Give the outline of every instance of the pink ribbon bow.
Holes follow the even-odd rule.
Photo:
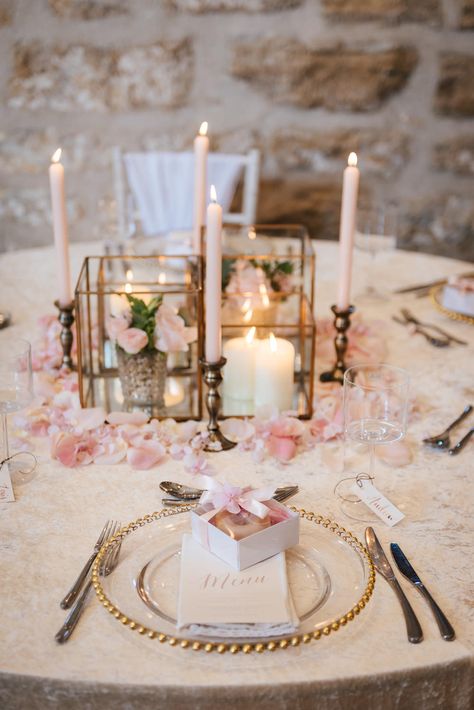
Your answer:
[[[209,519],[222,510],[226,510],[231,513],[237,514],[243,509],[255,515],[261,519],[265,518],[270,513],[270,509],[261,501],[267,501],[271,499],[275,491],[275,487],[269,486],[258,489],[244,488],[232,486],[226,482],[222,483],[205,475],[207,489],[202,494],[200,500],[200,505],[212,505],[212,510],[204,514],[205,519]]]

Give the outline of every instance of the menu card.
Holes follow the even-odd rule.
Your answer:
[[[287,580],[285,553],[280,553],[240,572],[235,570],[201,546],[190,534],[184,534],[182,545],[177,624],[179,629],[186,629],[194,635],[210,635],[224,637],[262,637],[291,634],[297,630],[299,621],[294,608]]]

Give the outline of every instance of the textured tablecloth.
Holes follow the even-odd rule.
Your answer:
[[[367,318],[381,318],[390,344],[388,361],[411,371],[413,391],[431,407],[425,418],[410,425],[408,437],[416,451],[413,463],[398,470],[378,465],[377,485],[396,484],[396,501],[407,516],[393,531],[377,524],[382,543],[399,542],[456,628],[457,641],[444,642],[423,599],[412,590],[408,593],[424,629],[424,643],[409,645],[397,600],[388,585],[378,577],[373,598],[359,619],[330,637],[298,648],[252,656],[208,655],[161,645],[122,628],[93,599],[72,639],[66,646],[57,646],[53,636],[65,617],[58,602],[90,551],[90,545],[107,516],[127,522],[160,508],[159,480],[192,481],[178,462],[168,462],[149,471],[133,471],[126,465],[65,469],[59,462],[41,458],[35,479],[16,490],[17,502],[0,507],[0,706],[10,709],[63,708],[209,708],[226,707],[318,709],[369,708],[431,710],[453,708],[466,710],[474,706],[473,675],[473,465],[472,447],[457,457],[425,450],[416,444],[427,430],[436,434],[474,398],[474,327],[451,322],[434,310],[427,299],[416,301],[413,296],[397,296],[387,303],[360,309]],[[293,503],[339,521],[362,539],[365,525],[343,518],[332,490],[340,475],[328,465],[339,444],[321,444],[284,466],[268,460],[257,466],[248,455],[232,452],[218,454],[223,476],[241,482],[243,467],[249,481],[256,484],[297,482],[302,490]],[[1,307],[13,312],[14,326],[0,333],[1,338],[20,336],[34,340],[36,316],[51,311],[56,288],[54,255],[51,248],[4,254],[0,259]],[[397,251],[379,263],[380,280],[388,289],[465,271],[466,263]],[[403,304],[471,342],[469,348],[458,346],[437,350],[391,321],[390,316]],[[326,315],[335,293],[336,244],[317,242],[317,316]],[[84,255],[100,253],[96,245],[75,245],[72,250],[75,274]],[[354,291],[366,264],[364,255],[356,255]]]

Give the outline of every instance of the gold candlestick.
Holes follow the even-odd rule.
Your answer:
[[[221,398],[219,392],[219,387],[223,379],[221,371],[227,360],[222,357],[217,363],[210,363],[203,359],[199,360],[203,371],[203,378],[208,388],[208,392],[206,396],[206,405],[209,415],[209,420],[208,427],[209,437],[208,442],[205,447],[205,451],[215,451],[228,450],[236,446],[236,443],[229,440],[224,436],[220,430],[218,422],[218,416],[220,408]]]
[[[346,333],[350,326],[350,318],[355,310],[355,306],[350,305],[347,309],[340,310],[336,305],[332,305],[331,309],[335,315],[334,324],[337,332],[334,341],[336,356],[336,362],[332,370],[324,372],[320,375],[320,382],[338,382],[342,384],[345,370],[347,369],[345,363],[345,356],[348,343],[348,339]]]
[[[73,342],[72,326],[74,322],[74,302],[70,303],[65,306],[60,305],[59,301],[55,301],[55,305],[59,311],[58,319],[62,327],[60,337],[63,353],[61,367],[73,370],[74,367],[71,355],[71,351]]]

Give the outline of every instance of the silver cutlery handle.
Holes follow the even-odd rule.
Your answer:
[[[455,639],[455,633],[454,629],[445,615],[426,588],[422,586],[417,585],[421,593],[428,602],[434,615],[434,616],[443,639],[450,641]]]
[[[56,633],[55,638],[58,643],[64,643],[68,641],[74,630],[81,616],[86,604],[88,596],[92,587],[92,581],[90,578],[81,595],[69,614],[60,630]]]
[[[446,432],[450,432],[452,428],[453,428],[462,421],[469,415],[473,408],[472,405],[467,405],[459,417],[455,420],[447,427]]]
[[[166,498],[162,498],[162,504],[166,507],[176,507],[188,505],[194,506],[197,505],[197,501],[193,500],[182,499]]]
[[[396,579],[389,580],[389,581],[399,600],[405,619],[408,638],[410,643],[420,643],[423,639],[423,633],[418,620],[411,606],[400,585]]]
[[[473,428],[453,447],[449,450],[449,454],[451,455],[455,455],[459,453],[464,447],[467,443],[474,432],[474,428]]]
[[[69,591],[60,603],[61,609],[69,609],[74,603],[93,564],[98,553],[94,551],[84,566],[77,579]]]

